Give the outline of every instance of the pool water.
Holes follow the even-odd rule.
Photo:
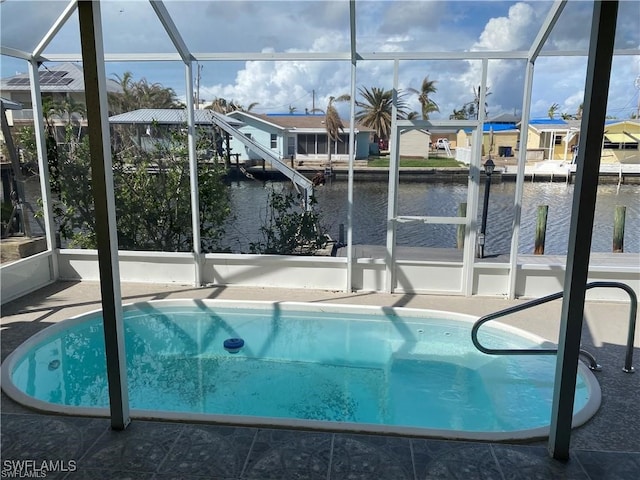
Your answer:
[[[310,311],[275,308],[236,308],[198,303],[177,306],[160,302],[133,306],[125,310],[125,330],[129,395],[132,409],[226,415],[287,418],[478,432],[507,432],[549,426],[556,356],[489,356],[475,350],[470,337],[471,322],[463,319],[422,318],[385,311],[375,314]],[[56,324],[56,331],[17,360],[12,372],[12,381],[19,390],[41,401],[68,406],[108,407],[108,394],[102,321],[98,313],[64,328]],[[480,341],[493,348],[528,348],[539,345],[539,339],[516,335],[513,330],[484,327],[480,332]],[[588,382],[580,374],[576,389],[575,412],[586,406],[591,394]],[[245,346],[235,355],[222,348],[227,338],[244,338]]]

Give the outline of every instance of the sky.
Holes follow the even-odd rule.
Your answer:
[[[356,5],[357,50],[361,52],[477,51],[482,50],[528,50],[553,3],[546,1],[391,1],[357,0]],[[165,0],[165,5],[191,52],[349,52],[349,1],[189,1]],[[219,61],[200,63],[199,96],[208,102],[220,96],[246,106],[257,103],[254,111],[261,113],[289,112],[291,107],[298,113],[326,106],[329,97],[348,93],[350,88],[350,62],[326,61]],[[400,61],[399,86],[412,110],[421,111],[416,95],[408,93],[408,89],[419,89],[424,76],[436,81],[437,92],[431,96],[441,109],[430,117],[448,119],[452,111],[473,100],[473,89],[480,85],[481,61]],[[147,1],[109,1],[102,1],[104,44],[106,53],[160,53],[175,51]],[[572,57],[541,57],[535,63],[531,117],[546,117],[551,104],[559,104],[558,112],[574,114],[583,100],[586,65],[586,56]],[[0,5],[1,45],[31,51],[67,3],[57,1],[5,0]],[[502,113],[520,113],[522,107],[525,62],[521,60],[491,60],[488,69],[488,113],[490,117]],[[639,108],[640,55],[614,57],[609,93],[608,116],[626,119]],[[542,51],[587,49],[591,20],[592,2],[570,0]],[[185,96],[185,71],[181,62],[125,62],[107,64],[106,69],[109,78],[131,71],[135,80],[145,78],[150,82],[173,88],[181,99]],[[616,39],[616,49],[640,49],[640,1],[627,0],[620,3]],[[358,61],[356,85],[389,89],[393,84],[393,61]],[[77,14],[73,14],[44,53],[74,53],[80,51]],[[0,68],[3,78],[26,70],[25,62],[2,55]],[[348,116],[348,104],[338,105],[342,116]],[[27,17],[31,20],[27,29],[18,19]]]

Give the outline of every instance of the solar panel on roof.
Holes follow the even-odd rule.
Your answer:
[[[29,79],[27,78],[13,78],[8,81],[8,85],[25,85],[29,84]]]
[[[68,71],[44,71],[39,73],[39,81],[40,85],[52,85],[63,86],[68,85],[73,82],[73,78],[68,76]],[[7,84],[16,86],[29,85],[29,77],[16,77],[8,80]]]
[[[55,85],[62,86],[70,84],[74,80],[71,78],[56,77],[48,76],[50,77],[41,78],[40,83],[42,85]]]
[[[56,82],[56,80],[60,79],[69,73],[66,71],[41,71],[39,73],[40,83],[47,83]]]

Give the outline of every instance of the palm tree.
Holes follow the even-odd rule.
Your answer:
[[[120,86],[122,91],[117,93],[109,92],[108,95],[109,106],[113,113],[123,113],[130,110],[133,103],[133,76],[131,72],[127,71],[121,76],[115,74],[114,76]]]
[[[77,128],[77,141],[79,144],[82,134],[82,128],[80,120],[86,118],[86,105],[80,102],[75,101],[73,97],[67,96],[63,101],[58,104],[59,108],[60,116],[66,115],[67,128],[74,126]]]
[[[450,120],[467,120],[469,117],[469,113],[468,113],[466,105],[459,110],[453,109],[453,112],[449,117]]]
[[[260,103],[256,102],[251,103],[246,109],[240,104],[233,100],[229,101],[221,97],[217,97],[212,101],[211,105],[209,105],[204,109],[210,109],[218,113],[225,114],[235,111],[250,112]]]
[[[229,104],[225,98],[218,97],[213,100],[211,104],[205,107],[205,109],[209,109],[222,114],[225,114],[229,112]]]
[[[121,113],[143,108],[177,108],[185,106],[177,99],[175,91],[171,88],[165,87],[158,83],[150,83],[144,78],[136,82],[131,72],[125,72],[122,76],[114,75],[120,86],[122,91],[115,93],[109,93],[109,99],[110,109],[115,113]]]
[[[144,78],[135,83],[134,95],[138,104],[136,108],[173,108],[183,106],[177,99],[177,96],[175,92],[172,88],[167,88],[158,83],[151,84]]]
[[[356,106],[361,109],[356,114],[355,119],[365,126],[374,130],[376,136],[375,140],[381,139],[385,140],[390,137],[392,120],[393,94],[392,90],[386,90],[376,87],[369,89],[365,87],[360,87],[359,92],[363,99],[362,101],[356,101]],[[398,118],[406,118],[407,105],[400,94],[397,103]]]
[[[331,164],[332,151],[335,147],[336,141],[341,141],[340,134],[344,130],[344,126],[337,110],[333,104],[336,102],[348,101],[352,98],[348,94],[344,94],[338,97],[330,96],[326,109],[324,112],[325,118],[324,122],[327,134],[328,146],[327,150],[328,154],[327,161],[330,168]],[[316,108],[311,110],[312,113],[316,111],[323,111],[320,109]]]
[[[557,103],[553,103],[549,108],[548,111],[548,115],[550,119],[552,119],[556,116],[555,115],[559,108],[559,106]]]
[[[481,86],[478,86],[477,89],[473,88],[474,98],[473,105],[469,105],[469,112],[470,116],[475,115],[476,120],[479,118],[480,106]],[[488,104],[486,99],[491,93],[489,91],[489,87],[485,87],[485,98],[484,109],[485,117],[489,116],[488,115]]]
[[[420,91],[409,87],[408,91],[418,95],[418,99],[421,105],[422,116],[423,120],[429,120],[429,113],[434,112],[439,112],[439,106],[430,97],[430,95],[436,92],[437,88],[435,87],[436,81],[430,80],[426,75],[422,82]]]
[[[331,168],[331,159],[332,151],[335,147],[335,142],[340,140],[339,134],[345,129],[337,110],[333,104],[335,102],[350,101],[351,97],[347,94],[344,94],[336,98],[332,96],[330,97],[325,114],[325,125],[329,142],[328,149],[328,163]]]
[[[248,107],[245,109],[241,104],[237,103],[233,100],[230,105],[233,109],[233,110],[237,110],[245,112],[251,112],[255,107],[259,105],[259,102],[254,102],[250,103]]]

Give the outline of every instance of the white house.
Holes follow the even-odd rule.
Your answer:
[[[326,129],[323,115],[291,114],[261,114],[239,111],[234,111],[227,115],[242,121],[244,125],[239,127],[240,131],[257,142],[271,149],[284,159],[294,158],[298,163],[307,160],[326,160],[328,143]],[[367,159],[369,152],[369,144],[372,131],[360,125],[356,125],[355,159]],[[348,162],[348,149],[349,127],[348,122],[343,122],[345,126],[344,132],[340,134],[340,141],[333,143],[332,162]],[[236,139],[231,139],[231,152],[240,155],[240,160],[256,160],[261,158],[259,154],[252,152]]]

